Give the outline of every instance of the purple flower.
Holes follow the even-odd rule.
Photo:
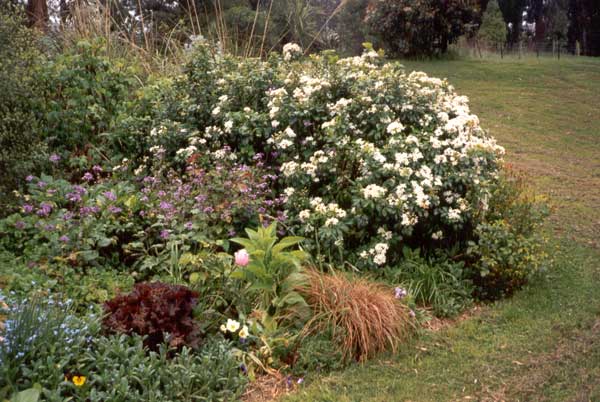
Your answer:
[[[37,185],[38,187],[43,188],[47,185],[45,182],[40,180],[41,181],[38,181]]]
[[[20,230],[24,228],[25,226],[25,222],[23,221],[17,221],[17,223],[16,221],[14,225],[15,227],[15,228]]]
[[[111,205],[106,209],[110,210],[108,211],[114,214],[118,214],[118,213],[122,212],[122,208]]]
[[[302,377],[301,377],[297,380],[297,384],[302,384],[304,382],[304,378]]]
[[[29,174],[26,178],[27,183],[28,182],[31,182],[34,178],[34,176],[30,175]]]
[[[236,235],[236,231],[234,229],[230,229],[232,230],[229,230],[228,235],[230,237],[234,237]]]
[[[68,243],[70,240],[70,238],[66,235],[64,235],[60,237],[59,240],[64,243]]]
[[[409,312],[409,315],[414,318],[416,316],[415,312],[411,309]]]
[[[56,228],[55,227],[53,224],[46,224],[44,227],[45,230],[48,231],[52,231]]]
[[[167,210],[174,208],[172,207],[174,206],[170,203],[165,201],[161,201],[159,205],[160,209]]]
[[[37,210],[37,215],[42,216],[47,216],[51,213],[52,209],[52,205],[48,203],[44,202],[43,201],[40,205],[40,209]]]
[[[395,293],[395,297],[396,299],[400,299],[404,298],[407,294],[407,292],[405,289],[398,287],[396,287],[394,291]]]
[[[93,171],[97,173],[104,171],[102,167],[98,165],[94,165],[92,168]]]
[[[72,202],[80,202],[81,200],[82,199],[80,194],[78,193],[68,193],[66,196],[67,199]]]
[[[60,161],[61,159],[61,157],[60,156],[56,154],[51,154],[53,155],[50,155],[49,159],[52,163],[56,163]]]
[[[94,179],[94,175],[89,172],[87,172],[83,175],[82,180],[87,181],[93,181]]]
[[[247,368],[245,364],[241,364],[240,366],[240,370],[245,374],[247,374]]]
[[[112,201],[116,201],[117,198],[114,192],[110,191],[107,191],[102,193],[107,199]]]
[[[23,207],[24,214],[25,213],[31,213],[33,211],[34,207],[32,205],[28,204],[24,204]]]
[[[193,223],[190,221],[189,221],[185,223],[184,226],[187,230],[191,230],[193,227]]]
[[[169,238],[170,234],[169,230],[165,229],[163,229],[160,233],[160,237],[165,240]]]
[[[69,212],[66,212],[63,216],[63,220],[67,221],[72,219],[74,216],[73,212],[67,211]]]
[[[83,217],[89,216],[93,214],[97,211],[95,207],[91,207],[86,206],[82,207],[81,207],[79,211],[80,215]]]

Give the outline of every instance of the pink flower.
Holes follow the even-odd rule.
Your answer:
[[[240,266],[244,266],[248,265],[249,261],[249,256],[248,252],[244,249],[241,249],[234,254],[235,259],[235,263]]]

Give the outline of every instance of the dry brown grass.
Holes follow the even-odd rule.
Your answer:
[[[394,293],[392,289],[384,285],[372,282],[364,278],[352,278],[339,274],[325,274],[314,270],[307,270],[308,284],[300,289],[307,302],[314,311],[314,318],[308,322],[305,329],[307,333],[315,333],[331,329],[335,341],[337,341],[345,358],[361,361],[387,349],[394,351],[414,326],[409,315],[409,308],[394,297]]]

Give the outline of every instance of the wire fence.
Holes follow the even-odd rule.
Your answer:
[[[550,57],[558,59],[565,57],[570,57],[582,55],[581,47],[577,44],[570,44],[565,40],[555,40],[549,39],[541,41],[537,41],[530,38],[526,38],[517,43],[511,45],[497,46],[490,45],[474,40],[465,40],[458,43],[453,49],[461,56],[466,56],[478,58],[500,57],[515,58],[521,58],[542,57],[546,58]]]

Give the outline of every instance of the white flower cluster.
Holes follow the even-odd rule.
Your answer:
[[[302,54],[302,49],[298,44],[292,43],[288,43],[283,46],[283,54],[284,60],[289,61],[298,56]]]
[[[374,247],[367,250],[361,252],[360,257],[364,259],[372,258],[374,263],[379,266],[381,266],[385,264],[387,260],[386,256],[389,246],[387,243],[377,243]]]
[[[368,264],[381,265],[394,262],[399,251],[387,245],[398,244],[411,236],[449,239],[452,231],[458,231],[475,216],[487,198],[488,186],[497,176],[504,149],[480,127],[478,118],[470,112],[467,98],[456,94],[447,82],[420,72],[406,73],[398,63],[383,63],[377,52],[369,51],[361,56],[334,61],[326,56],[314,56],[301,63],[278,63],[256,60],[238,60],[234,63],[214,61],[214,71],[209,71],[217,85],[216,99],[206,106],[215,125],[205,128],[202,139],[190,140],[189,146],[210,148],[215,156],[231,137],[237,143],[230,148],[239,151],[251,143],[256,152],[272,155],[280,175],[277,185],[297,233],[314,235],[313,229],[328,228],[324,233],[343,232],[344,250],[348,250],[350,259],[356,258],[356,250],[366,248]],[[283,50],[283,59],[291,60],[303,52],[297,44],[286,44]],[[240,90],[244,91],[244,104],[233,110],[239,99],[229,99]],[[340,238],[331,241],[331,247],[339,244]],[[259,87],[253,95],[246,92]],[[372,228],[388,228],[376,232]],[[249,157],[240,152],[240,159]]]

